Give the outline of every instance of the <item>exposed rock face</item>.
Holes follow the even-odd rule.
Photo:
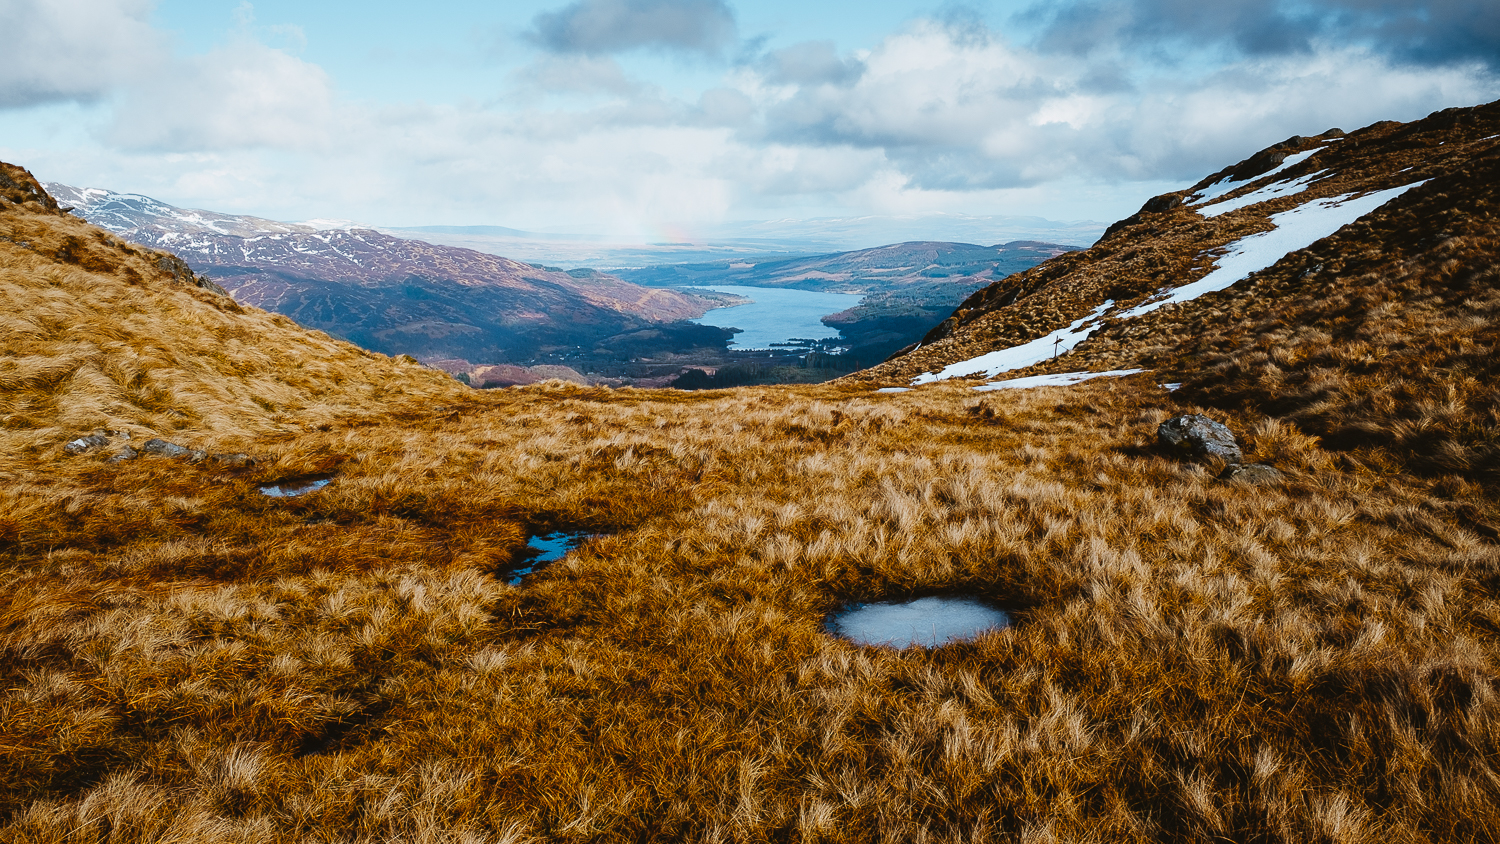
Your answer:
[[[1164,422],[1158,428],[1158,440],[1174,451],[1187,453],[1197,458],[1214,457],[1233,463],[1240,463],[1243,457],[1234,435],[1228,427],[1205,416],[1194,414],[1175,417]]]

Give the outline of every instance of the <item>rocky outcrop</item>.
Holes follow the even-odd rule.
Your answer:
[[[160,438],[148,439],[138,450],[127,442],[121,449],[108,458],[107,463],[118,463],[135,459],[143,455],[154,455],[183,460],[189,463],[199,463],[208,460],[221,467],[236,470],[248,468],[255,464],[255,459],[243,453],[212,454],[204,450],[186,447]],[[63,448],[65,454],[75,456],[99,452],[107,449],[115,438],[130,440],[130,434],[125,431],[99,429],[88,435],[79,437],[66,443]]]
[[[1234,464],[1242,462],[1243,454],[1232,431],[1226,426],[1203,415],[1193,414],[1178,416],[1161,423],[1157,432],[1159,441],[1172,452],[1190,455],[1195,458],[1218,458]]]

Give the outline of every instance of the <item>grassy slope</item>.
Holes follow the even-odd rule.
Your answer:
[[[1492,478],[1454,466],[1408,475],[1387,445],[1354,440],[1335,453],[1250,397],[1224,413],[1258,458],[1290,475],[1270,488],[1214,482],[1212,470],[1159,457],[1150,445],[1157,422],[1195,406],[1153,386],[1153,377],[979,396],[953,383],[885,396],[853,383],[693,394],[561,387],[466,393],[439,375],[356,351],[167,278],[80,269],[0,241],[4,293],[36,327],[5,333],[0,575],[0,836],[15,841],[1058,840],[1468,841],[1500,838],[1500,702],[1495,679],[1500,623],[1500,517]],[[1017,626],[966,645],[914,653],[860,648],[824,635],[821,620],[841,599],[973,591],[1016,608]],[[267,457],[243,475],[151,457],[120,464],[59,452],[69,435],[105,424]],[[609,534],[515,588],[501,579],[527,529],[581,528]],[[278,502],[255,494],[253,482],[332,469],[339,477],[322,493]],[[7,206],[0,218],[39,239],[68,219]],[[1224,364],[1209,385],[1260,375]],[[1350,401],[1349,419],[1379,418]],[[1193,396],[1231,405],[1205,385]],[[224,355],[237,326],[244,349]]]

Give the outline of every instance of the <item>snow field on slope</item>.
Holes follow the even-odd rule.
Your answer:
[[[1050,386],[1069,386],[1096,378],[1105,377],[1122,377],[1147,371],[1141,368],[1132,369],[1091,372],[1084,371],[1065,373],[1046,374],[994,382],[970,388],[976,391],[987,391],[1007,389],[1023,389]]]
[[[1189,206],[1203,204],[1229,193],[1254,181],[1274,175],[1299,164],[1326,147],[1318,148],[1287,156],[1285,160],[1275,168],[1246,180],[1234,181],[1227,177],[1195,194],[1188,197],[1185,204]]]
[[[1276,198],[1302,193],[1314,181],[1331,171],[1322,170],[1296,179],[1271,183],[1251,193],[1238,198],[1211,203],[1204,207],[1195,210],[1204,217],[1215,217],[1236,210]]]
[[[913,386],[945,379],[983,374],[989,378],[1001,373],[1030,366],[1069,351],[1088,336],[1084,326],[1103,315],[1115,302],[1109,300],[1084,317],[1075,321],[1067,328],[1019,346],[990,352],[972,359],[951,364],[936,374],[929,372],[918,376],[911,382]]]
[[[1350,194],[1315,200],[1268,218],[1276,228],[1242,238],[1225,246],[1226,253],[1217,260],[1215,269],[1195,282],[1164,291],[1165,295],[1113,316],[1121,320],[1142,316],[1165,306],[1190,301],[1208,293],[1223,290],[1261,270],[1269,268],[1290,253],[1312,245],[1409,190],[1424,184],[1426,180],[1358,196]],[[982,375],[989,378],[1052,358],[1055,347],[1058,354],[1069,351],[1088,337],[1086,325],[1102,316],[1114,304],[1112,299],[1063,330],[1015,347],[995,351],[949,365],[937,373],[926,372],[911,380],[913,386],[950,378]]]
[[[1312,201],[1285,212],[1272,215],[1269,219],[1277,227],[1272,230],[1248,236],[1225,246],[1227,253],[1219,258],[1213,271],[1199,280],[1170,290],[1165,298],[1147,302],[1118,315],[1121,320],[1144,315],[1167,305],[1190,301],[1208,293],[1225,289],[1259,271],[1270,267],[1292,252],[1306,248],[1371,212],[1410,189],[1425,184],[1420,182],[1354,197],[1350,194]]]

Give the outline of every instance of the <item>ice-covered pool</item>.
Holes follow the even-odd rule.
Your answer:
[[[939,597],[933,596],[901,602],[861,603],[851,605],[831,616],[827,622],[828,632],[859,644],[905,648],[914,646],[937,647],[952,642],[972,639],[990,630],[1004,628],[1010,624],[1010,617],[1005,611],[979,599],[960,597]]]

